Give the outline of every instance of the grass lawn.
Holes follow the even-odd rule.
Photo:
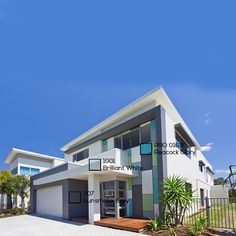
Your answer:
[[[211,205],[209,213],[210,213],[210,227],[225,228],[236,228],[236,203],[231,203],[229,204],[213,204]],[[196,218],[199,217],[206,217],[206,209],[204,208],[203,208],[197,212],[198,213],[193,214],[189,217],[186,218],[185,223],[190,225],[194,224]]]

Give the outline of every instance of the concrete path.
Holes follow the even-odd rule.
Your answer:
[[[104,227],[86,224],[70,222],[71,221],[59,221],[37,217],[39,216],[21,215],[23,216],[18,216],[0,219],[0,235],[3,236],[63,236],[121,236],[137,236],[141,235],[141,234],[120,230],[113,229]]]

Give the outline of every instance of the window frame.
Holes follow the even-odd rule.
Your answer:
[[[186,156],[191,159],[191,146],[182,136],[175,128],[175,133],[176,147]],[[180,140],[177,139],[179,138]]]

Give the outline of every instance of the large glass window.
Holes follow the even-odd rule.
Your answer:
[[[30,175],[30,168],[28,167],[20,166],[20,174],[23,175]]]
[[[123,146],[123,150],[125,150],[131,148],[131,135],[132,134],[128,133],[122,136]]]
[[[140,128],[141,143],[150,143],[151,141],[151,129],[150,124],[146,124],[148,125],[145,125],[141,127]]]
[[[39,173],[40,171],[41,170],[37,168],[33,168],[22,166],[20,166],[20,174],[23,175],[34,175]]]
[[[134,147],[138,146],[140,143],[139,133],[139,129],[134,129],[136,130],[131,131],[131,148]]]
[[[124,150],[138,146],[140,144],[139,137],[139,129],[136,129],[128,133],[123,135],[122,137],[123,141],[123,150]]]
[[[199,161],[199,169],[202,173],[203,172],[204,166],[205,164],[201,161]]]
[[[192,196],[192,184],[187,182],[185,184],[185,189],[191,193]]]
[[[141,142],[142,143],[150,143],[151,141],[151,127],[150,122],[140,127],[137,127],[125,133],[115,137],[114,140],[114,147],[117,148],[125,150],[135,147],[139,146]]]
[[[17,174],[18,172],[18,168],[17,167],[11,170],[12,175],[13,174]]]
[[[176,143],[177,149],[178,147],[181,151],[183,153],[190,158],[191,156],[191,149],[187,142],[176,132],[175,135],[176,133]]]
[[[122,137],[120,136],[116,137],[114,139],[114,147],[117,148],[122,149]]]
[[[39,173],[41,171],[39,169],[35,168],[31,168],[31,175],[34,175]]]
[[[89,149],[86,149],[73,155],[73,162],[79,161],[85,159],[89,157]]]

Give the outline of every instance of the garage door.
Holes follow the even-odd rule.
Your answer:
[[[47,215],[50,216],[63,217],[63,212],[62,208],[63,204],[62,197],[62,185],[58,185],[60,186],[56,186],[45,188],[39,189],[37,190],[36,203],[36,212],[39,214]]]

